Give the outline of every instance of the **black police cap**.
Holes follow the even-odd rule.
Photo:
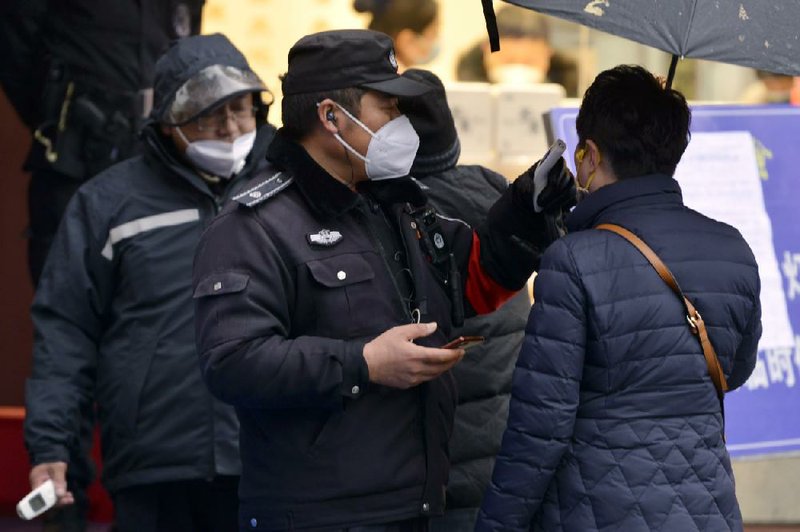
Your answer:
[[[397,96],[418,96],[430,90],[430,86],[397,74],[397,63],[391,38],[386,34],[369,30],[334,30],[314,34],[303,37],[290,49],[288,57],[288,71],[282,81],[283,94],[288,95],[319,92],[355,87],[366,88]]]

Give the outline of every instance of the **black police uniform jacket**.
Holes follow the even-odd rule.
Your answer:
[[[252,183],[236,202],[231,202],[205,232],[196,254],[194,276],[198,349],[206,382],[215,396],[236,406],[241,425],[240,444],[243,466],[240,488],[240,526],[246,529],[271,530],[310,529],[390,522],[443,511],[448,468],[447,445],[457,398],[451,374],[404,391],[371,384],[362,351],[365,343],[392,327],[412,322],[412,310],[418,310],[422,322],[435,321],[440,325],[434,334],[416,343],[438,347],[451,339],[452,291],[420,247],[408,208],[425,204],[425,196],[411,178],[362,183],[357,194],[333,178],[279,131],[267,154],[276,168],[268,178]],[[437,217],[462,279],[456,288],[467,315],[493,310],[524,284],[538,262],[539,252],[509,228],[530,226],[528,216],[511,208],[510,196],[506,194],[477,233],[460,221]],[[402,257],[413,278],[414,294],[405,302],[391,264],[395,257]]]
[[[241,469],[238,453],[238,422],[232,408],[213,399],[202,381],[195,350],[191,280],[192,258],[203,229],[248,175],[265,165],[263,157],[275,128],[262,125],[245,169],[218,194],[213,193],[203,179],[179,160],[175,150],[151,126],[146,129],[146,153],[113,166],[80,188],[69,204],[53,244],[31,309],[35,333],[32,374],[26,385],[25,441],[33,464],[68,460],[68,452],[79,436],[80,415],[96,403],[101,432],[104,485],[112,492],[130,486],[160,482],[211,477],[217,474],[237,475]]]

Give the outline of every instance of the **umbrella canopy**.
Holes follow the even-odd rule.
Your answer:
[[[509,3],[568,20],[650,46],[677,56],[711,60],[755,68],[781,74],[800,75],[800,0],[503,0]],[[487,26],[491,26],[491,17],[487,15]],[[487,6],[484,0],[484,13]]]

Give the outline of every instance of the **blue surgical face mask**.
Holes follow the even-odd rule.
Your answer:
[[[359,153],[336,132],[334,136],[340,144],[357,157],[365,162],[367,176],[373,181],[403,177],[408,175],[416,155],[419,144],[419,137],[408,119],[405,115],[401,115],[389,121],[376,132],[371,131],[368,127],[340,105],[336,104],[348,118],[367,132],[372,137],[369,143],[366,156]]]

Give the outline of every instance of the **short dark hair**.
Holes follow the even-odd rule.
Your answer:
[[[357,117],[360,113],[360,104],[362,96],[366,93],[366,89],[353,87],[322,92],[285,95],[282,101],[282,114],[283,130],[292,140],[299,141],[312,133],[319,123],[317,116],[317,104],[329,97]]]
[[[368,12],[372,14],[372,18],[368,28],[373,30],[382,32],[395,39],[402,29],[410,29],[415,33],[420,34],[433,23],[438,14],[438,3],[434,0],[355,0],[353,7],[358,12]]]
[[[684,96],[678,91],[665,87],[662,81],[640,66],[620,65],[599,74],[584,95],[576,123],[580,146],[590,139],[594,141],[608,161],[617,178],[621,179],[657,173],[672,175],[689,142],[691,114]]]
[[[523,39],[521,38],[536,39],[540,39],[549,42],[550,38],[550,24],[547,16],[527,8],[522,8],[512,4],[505,4],[497,10],[496,17],[498,30],[501,37]]]

